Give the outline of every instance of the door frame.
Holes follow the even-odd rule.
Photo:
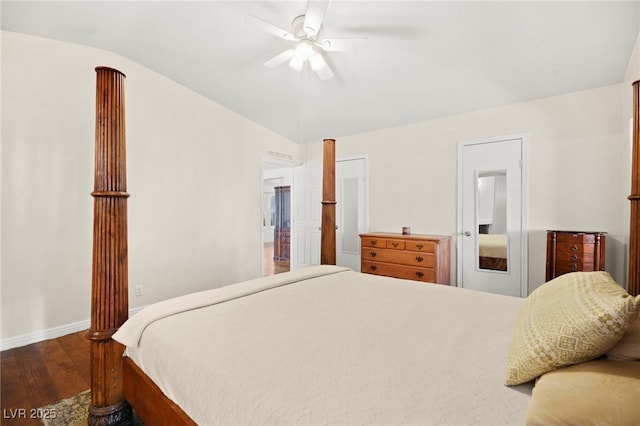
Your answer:
[[[370,199],[369,197],[370,193],[369,188],[369,158],[368,154],[362,154],[358,155],[354,155],[336,158],[336,171],[337,169],[337,163],[358,160],[364,160],[364,177],[363,175],[364,183],[364,205],[362,206],[363,210],[363,232],[368,232],[369,228],[369,203]],[[337,171],[336,173],[336,186],[337,184]],[[337,226],[341,226],[341,223],[337,223]],[[338,205],[336,208],[337,209],[341,208]],[[337,240],[336,242],[336,251],[337,249]],[[358,272],[360,272],[358,267]],[[337,258],[337,252],[336,255]]]
[[[516,139],[521,139],[522,154],[521,165],[521,184],[520,188],[521,200],[521,215],[520,219],[521,229],[521,245],[520,249],[521,255],[519,260],[521,265],[520,288],[520,297],[526,297],[528,293],[528,190],[528,143],[529,137],[528,133],[520,133],[494,137],[490,137],[479,139],[458,141],[457,164],[457,230],[456,234],[457,270],[457,287],[464,287],[462,270],[463,266],[462,240],[464,231],[463,226],[463,214],[462,210],[463,202],[462,198],[463,190],[463,184],[462,180],[463,170],[463,151],[466,146],[484,144]]]
[[[288,171],[283,176],[283,184],[287,185],[291,187],[291,192],[293,192],[293,169],[296,164],[292,161],[264,157],[261,159],[260,182],[260,219],[261,223],[265,215],[265,207],[263,201],[262,201],[265,178],[265,172],[273,166],[278,166],[277,169],[285,169]],[[263,226],[261,224],[260,229],[260,277],[264,277],[264,245],[265,243]],[[245,272],[250,272],[250,264],[245,265]],[[293,209],[294,206],[292,197],[290,200],[290,209]],[[290,254],[294,247],[292,241],[290,242]]]

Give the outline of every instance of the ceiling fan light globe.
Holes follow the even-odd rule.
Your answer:
[[[322,80],[326,80],[333,77],[333,73],[321,54],[313,50],[309,58],[309,63],[312,69],[318,76]]]
[[[306,59],[298,56],[297,55],[292,58],[291,59],[289,63],[290,68],[294,69],[296,71],[301,71],[303,66]]]
[[[322,55],[314,51],[313,51],[311,55],[309,57],[309,63],[313,71],[317,71],[324,66],[326,66],[326,63]]]
[[[301,58],[303,62],[307,59],[308,59],[310,54],[313,50],[312,43],[307,40],[301,40],[295,49],[295,56]]]

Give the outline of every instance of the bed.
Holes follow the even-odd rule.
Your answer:
[[[522,419],[531,389],[530,384],[510,389],[502,384],[513,320],[523,300],[441,286],[358,273],[341,267],[323,265],[241,283],[160,303],[131,318],[113,338],[127,345],[127,356],[148,375],[171,400],[178,402],[197,424],[500,424],[516,424]]]
[[[505,234],[478,234],[479,242],[479,265],[480,269],[485,269],[503,271],[507,271],[507,239]]]
[[[558,413],[554,383],[568,381],[561,374],[577,366],[584,369],[570,374],[570,380],[585,376],[588,384],[598,383],[591,375],[603,371],[598,359],[618,348],[619,364],[604,363],[604,369],[616,367],[605,376],[622,380],[620,385],[607,384],[621,412],[637,420],[640,394],[640,363],[635,359],[634,332],[640,297],[631,297],[604,272],[568,274],[545,285],[525,299],[366,274],[335,266],[335,202],[332,140],[325,140],[322,265],[240,283],[154,304],[128,319],[126,193],[123,74],[111,68],[97,67],[96,157],[91,327],[86,336],[91,340],[92,397],[89,412],[89,424],[132,424],[132,408],[148,425],[281,424],[525,424],[548,424]],[[590,341],[598,336],[597,348],[569,350],[572,342],[552,334],[541,345],[561,344],[551,362],[540,355],[540,330],[564,328],[546,324],[544,312],[559,310],[548,303],[571,296],[567,309],[575,314],[560,321],[572,330],[585,326],[602,328],[583,331]],[[632,205],[630,265],[640,265],[637,252],[639,195],[630,197]],[[629,294],[640,294],[640,271],[629,270]],[[578,400],[588,407],[599,407],[588,398],[598,394],[594,391]],[[607,325],[584,316],[594,312],[597,319],[606,311]],[[583,389],[583,383],[574,381],[571,389]],[[634,154],[634,176],[640,181]],[[640,188],[633,183],[633,194],[640,194]],[[637,106],[639,81],[634,86]],[[570,351],[575,358],[564,359]]]

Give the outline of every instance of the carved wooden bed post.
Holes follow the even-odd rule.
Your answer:
[[[628,293],[632,295],[636,295],[640,294],[640,80],[633,83],[633,130],[632,141],[633,145],[632,158],[631,181],[631,194],[628,198],[630,201],[630,223],[629,246],[629,254]]]
[[[96,70],[96,121],[95,160],[94,199],[93,256],[91,326],[87,333],[91,350],[91,405],[89,409],[89,425],[113,425],[130,424],[132,417],[131,408],[124,399],[122,387],[122,364],[123,346],[111,339],[112,334],[128,319],[127,200],[126,183],[125,121],[124,106],[124,74],[114,69],[99,66]]]
[[[322,210],[321,243],[321,255],[320,264],[336,265],[336,229],[335,225],[336,221],[335,180],[335,139],[324,139],[323,144],[323,187]]]

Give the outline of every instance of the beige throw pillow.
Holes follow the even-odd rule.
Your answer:
[[[546,372],[551,371],[560,367],[590,360],[604,354],[618,342],[630,324],[635,318],[640,305],[640,296],[632,297],[605,272],[578,272],[563,275],[544,284],[537,289],[528,297],[518,313],[514,326],[505,382],[508,386],[527,382]]]

